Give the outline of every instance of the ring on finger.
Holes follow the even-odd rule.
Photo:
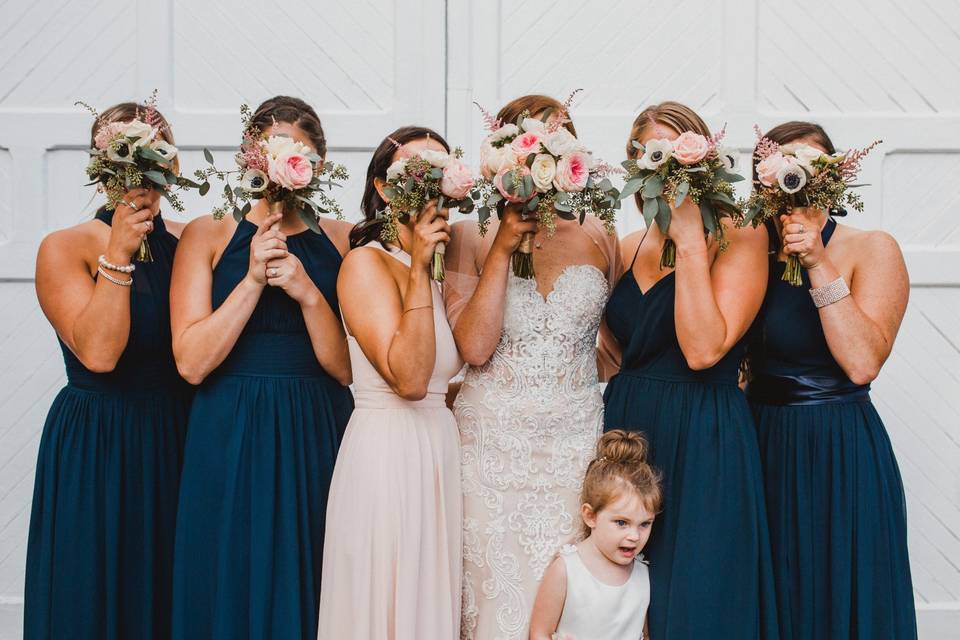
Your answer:
[[[270,269],[271,275],[270,273],[271,277],[276,277],[278,273],[278,269],[276,268],[272,268]]]
[[[802,224],[800,224],[800,228],[799,233],[801,233],[801,234],[805,232],[805,226]]]

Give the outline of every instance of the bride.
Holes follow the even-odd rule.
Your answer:
[[[601,221],[589,215],[583,224],[558,219],[556,233],[549,239],[535,221],[523,221],[519,206],[510,205],[482,238],[473,219],[454,224],[446,254],[445,304],[458,348],[469,366],[453,408],[460,432],[464,506],[464,561],[461,638],[474,640],[527,638],[530,613],[540,578],[557,549],[577,532],[580,484],[603,424],[603,404],[598,382],[596,340],[608,294],[622,267],[616,236],[608,236]],[[551,97],[534,95],[510,101],[496,116],[503,122],[514,122],[523,111],[536,118],[547,112],[563,113],[563,105]],[[509,260],[525,232],[534,232],[536,279],[522,280],[513,275]],[[572,122],[564,124],[576,136]]]

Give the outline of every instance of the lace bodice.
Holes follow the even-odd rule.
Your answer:
[[[542,404],[550,405],[568,393],[595,389],[597,381],[596,352],[596,337],[608,292],[607,277],[593,265],[572,265],[565,268],[557,278],[552,291],[544,298],[537,289],[536,282],[511,276],[506,295],[503,328],[499,342],[490,360],[482,367],[471,367],[464,382],[477,383],[481,378],[527,400],[532,397]]]

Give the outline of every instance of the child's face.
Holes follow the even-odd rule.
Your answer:
[[[636,492],[626,491],[596,514],[588,504],[582,505],[582,515],[585,522],[592,531],[590,536],[599,551],[610,561],[622,565],[630,564],[645,545],[651,532],[654,516],[647,508],[640,496]]]

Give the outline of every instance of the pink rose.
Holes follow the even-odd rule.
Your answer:
[[[556,175],[553,180],[554,187],[560,191],[567,192],[578,192],[584,189],[589,178],[589,172],[591,161],[589,155],[580,151],[575,151],[564,156],[557,162]]]
[[[705,158],[709,150],[709,145],[706,138],[702,135],[688,131],[682,133],[678,138],[673,141],[673,156],[680,163],[684,165],[692,165],[697,163]]]
[[[443,170],[443,177],[440,184],[441,191],[445,196],[458,200],[465,198],[474,184],[474,180],[471,172],[468,167],[461,162],[454,160],[449,163]]]
[[[757,175],[761,184],[768,187],[773,186],[777,184],[777,175],[783,167],[797,164],[796,158],[789,156],[785,156],[779,151],[765,158],[757,164]]]
[[[515,203],[525,202],[527,199],[522,198],[519,194],[519,185],[515,183],[511,185],[513,193],[506,191],[503,186],[503,178],[509,171],[515,171],[519,173],[521,180],[523,176],[530,175],[530,170],[524,165],[505,165],[497,172],[493,180],[496,187],[500,193],[508,202]],[[533,193],[529,195],[532,197]]]
[[[289,152],[279,156],[274,160],[270,160],[268,173],[270,180],[289,190],[294,190],[306,187],[313,179],[313,166],[305,156],[294,152]]]
[[[537,132],[533,131],[529,131],[518,136],[511,142],[511,147],[515,153],[517,158],[520,162],[524,162],[530,154],[540,153],[542,149],[541,138]]]

